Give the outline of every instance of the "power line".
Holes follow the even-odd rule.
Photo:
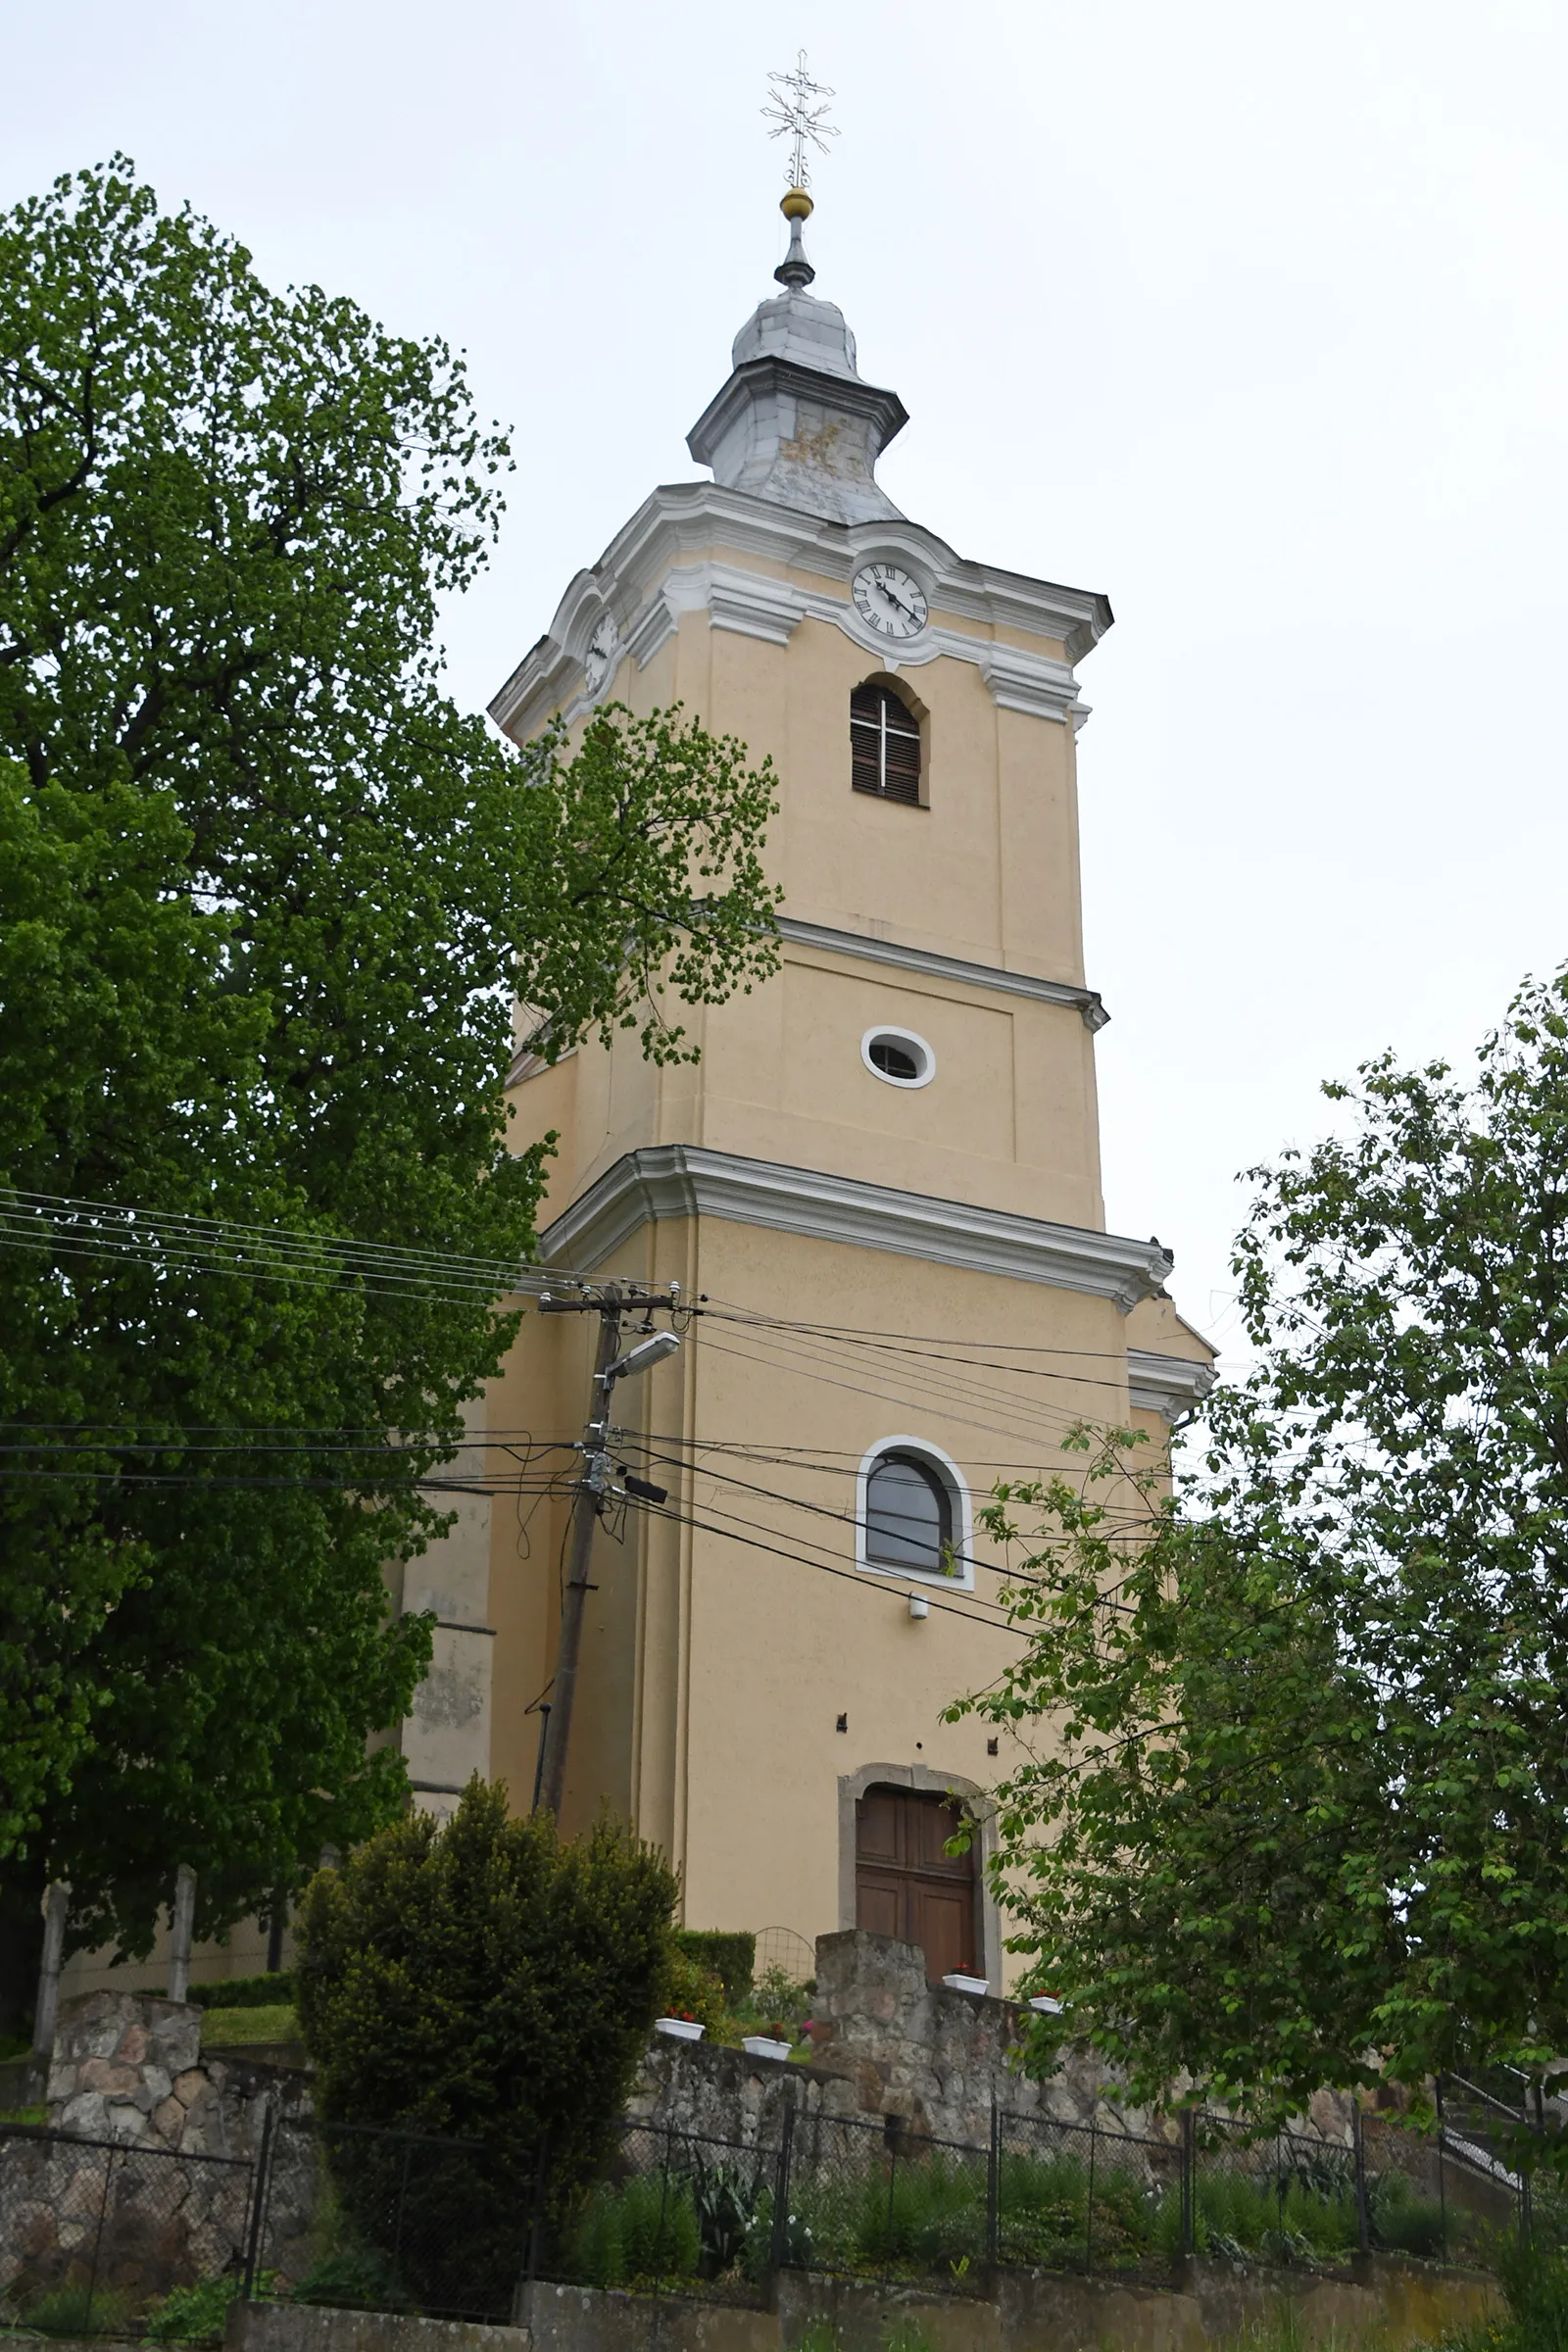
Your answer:
[[[752,1364],[782,1371],[881,1401],[892,1401],[921,1409],[931,1409],[932,1398],[901,1396],[888,1387],[872,1388],[861,1383],[835,1379],[823,1372],[809,1369],[808,1363],[779,1363],[774,1356],[760,1356],[746,1349],[725,1347],[705,1333],[701,1335],[705,1348]],[[949,1420],[990,1432],[996,1432],[1004,1416],[993,1413],[982,1421],[943,1404],[942,1408]],[[1014,1426],[1005,1430],[1004,1434],[1036,1443],[1049,1435],[1049,1427],[1036,1424],[1027,1428]],[[1058,1424],[1064,1429],[1073,1425],[1069,1421]]]
[[[433,1296],[474,1301],[574,1284],[584,1279],[565,1269],[425,1248],[414,1249],[275,1225],[260,1225],[10,1188],[0,1195],[0,1246],[62,1256],[104,1256],[122,1262],[315,1287],[338,1287],[350,1278],[389,1295]]]
[[[746,1307],[740,1302],[722,1299],[704,1294],[704,1302],[708,1313],[772,1325],[801,1333],[812,1333],[850,1341],[943,1348],[1006,1348],[1010,1352],[1065,1356],[1077,1360],[1096,1360],[1124,1363],[1126,1350],[1099,1350],[1082,1348],[1060,1348],[995,1340],[970,1342],[959,1340],[950,1334],[934,1335],[890,1334],[880,1329],[808,1322],[769,1315],[762,1311]]]
[[[801,1554],[723,1526],[715,1526],[693,1515],[634,1497],[635,1507],[648,1518],[659,1518],[757,1549],[816,1572],[840,1577],[865,1592],[876,1592],[879,1589],[904,1595],[908,1582],[894,1575],[878,1580],[861,1570],[834,1566],[828,1562],[805,1558]],[[994,1631],[1028,1640],[1030,1634],[1004,1618],[980,1618],[974,1610],[961,1608],[933,1594],[927,1595],[923,1584],[920,1596],[929,1598],[929,1607]],[[747,1527],[757,1523],[741,1522]]]

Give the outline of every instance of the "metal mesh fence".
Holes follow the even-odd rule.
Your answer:
[[[1263,2133],[1231,2120],[1203,2113],[1193,2118],[1190,2249],[1199,2258],[1322,2267],[1348,2263],[1361,2248],[1363,2240],[1355,2143],[1293,2129]]]
[[[242,2264],[250,2221],[253,2169],[250,2159],[191,2154],[142,2144],[89,2138],[34,2127],[0,2127],[0,2322],[56,2334],[138,2334],[150,2306],[172,2290],[220,2277]]]
[[[1096,2120],[1075,2126],[1047,2117],[1001,2113],[995,2126],[996,2219],[993,2259],[1004,2265],[1085,2272],[1131,2274],[1167,2272],[1181,2250],[1183,2199],[1181,2140],[1137,2135]]]
[[[270,2118],[256,2158],[186,2153],[26,2127],[0,2127],[0,2322],[59,2334],[139,2334],[161,2296],[220,2280],[223,2290],[367,2309],[507,2322],[529,2278],[744,2304],[764,2303],[774,2272],[789,2267],[966,2295],[986,2294],[1007,2269],[1166,2278],[1182,2258],[1332,2269],[1362,2250],[1489,2265],[1520,2238],[1568,2248],[1568,2197],[1532,2114],[1450,2078],[1441,2088],[1439,2129],[1420,2133],[1394,2114],[1355,2116],[1348,2139],[1295,2127],[1264,2134],[1224,2117],[1190,2111],[1138,2135],[1115,2122],[994,2111],[987,2145],[931,2137],[906,2119],[784,2112],[777,2139],[760,2143],[639,2124],[619,2128],[610,2162],[587,2194],[554,2175],[545,2155],[405,2131],[330,2125],[289,2113]]]
[[[531,2275],[600,2287],[685,2295],[725,2302],[761,2303],[775,2263],[782,2150],[778,2144],[746,2143],[693,2132],[628,2125],[621,2129],[611,2173],[563,2223],[544,2215],[528,2255]]]
[[[989,2253],[991,2150],[918,2134],[898,2117],[870,2119],[812,2116],[798,2122],[790,2137],[786,2212],[776,2250],[780,2266],[890,2280],[929,2279],[962,2292],[977,2286]]]
[[[280,2121],[269,2141],[250,2269],[259,2291],[318,2304],[491,2321],[510,2319],[518,2280],[525,2275],[541,2182],[533,2156],[511,2162],[479,2142],[394,2130],[328,2124],[294,2116]]]

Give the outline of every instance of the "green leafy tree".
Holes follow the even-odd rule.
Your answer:
[[[404,1798],[400,1761],[366,1736],[403,1713],[428,1653],[428,1626],[388,1613],[384,1576],[447,1523],[422,1486],[516,1330],[492,1292],[292,1267],[285,1250],[112,1249],[90,1218],[43,1230],[24,1205],[41,1195],[514,1264],[530,1249],[544,1154],[507,1150],[503,1094],[514,997],[531,1007],[545,1054],[629,1023],[661,1060],[696,1051],[666,1006],[716,1001],[775,969],[774,896],[760,862],[773,781],[681,713],[598,712],[573,747],[557,731],[520,756],[445,696],[433,631],[438,598],[471,584],[498,520],[506,440],[476,421],[462,367],[441,343],[402,340],[319,288],[270,291],[239,246],[188,212],[170,217],[121,162],[60,183],[0,221],[0,1187],[11,1188],[0,1250],[0,2033],[29,1995],[44,1878],[72,1879],[74,1935],[145,1950],[178,1860],[200,1874],[199,1932],[218,1931],[393,1815]]]
[[[1345,1107],[1345,1132],[1267,1170],[1235,1255],[1255,1368],[1211,1401],[1203,1468],[1176,1508],[1115,1432],[1089,1438],[1083,1476],[998,1490],[988,1523],[1021,1548],[1011,1604],[1031,1642],[998,1688],[963,1704],[1021,1730],[1034,1750],[1001,1789],[999,1873],[1038,1978],[1070,2005],[1039,2030],[1040,2055],[1067,2034],[1089,2037],[1151,2092],[1182,2071],[1277,2111],[1325,2082],[1364,2082],[1383,2070],[1414,2086],[1443,2069],[1494,2058],[1534,2068],[1568,2046],[1568,974],[1523,987],[1466,1088],[1442,1064],[1404,1071],[1385,1055],[1327,1093]]]
[[[315,2105],[327,2125],[379,2126],[479,2143],[482,2153],[465,2165],[460,2151],[424,2163],[401,2234],[410,2248],[440,2239],[438,2265],[449,2269],[455,2229],[479,2269],[499,2263],[508,2289],[517,2275],[536,2179],[547,2156],[551,2210],[562,2217],[609,2160],[639,2058],[667,1988],[676,1882],[660,1854],[606,1818],[580,1840],[563,1842],[548,1813],[509,1819],[505,1788],[473,1779],[447,1826],[414,1815],[372,1837],[337,1871],[322,1871],[311,1884],[301,1917],[298,1996],[302,2027],[316,2066]],[[334,2171],[351,2223],[373,2245],[387,2227],[386,2167],[403,2153],[347,2132],[332,2141]]]

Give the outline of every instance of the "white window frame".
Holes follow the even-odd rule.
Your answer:
[[[961,1591],[974,1591],[973,1525],[969,1490],[956,1462],[942,1447],[923,1438],[902,1435],[880,1438],[864,1453],[857,1474],[856,1508],[857,1566],[859,1571],[899,1584]],[[939,1475],[949,1494],[958,1574],[950,1577],[937,1572],[896,1567],[867,1556],[867,1491],[869,1479],[879,1460],[889,1453],[910,1454]]]
[[[918,1034],[889,1023],[877,1023],[865,1031],[860,1042],[860,1052],[862,1062],[871,1075],[880,1082],[906,1091],[914,1091],[929,1085],[936,1075],[937,1057],[929,1042]],[[884,1038],[912,1049],[921,1065],[920,1074],[910,1079],[897,1077],[879,1068],[871,1059],[870,1051],[873,1042]]]

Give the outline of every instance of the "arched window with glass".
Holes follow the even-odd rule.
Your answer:
[[[940,1450],[912,1441],[895,1440],[871,1450],[862,1465],[859,1521],[861,1566],[886,1574],[926,1577],[969,1583],[967,1497],[956,1466]]]

